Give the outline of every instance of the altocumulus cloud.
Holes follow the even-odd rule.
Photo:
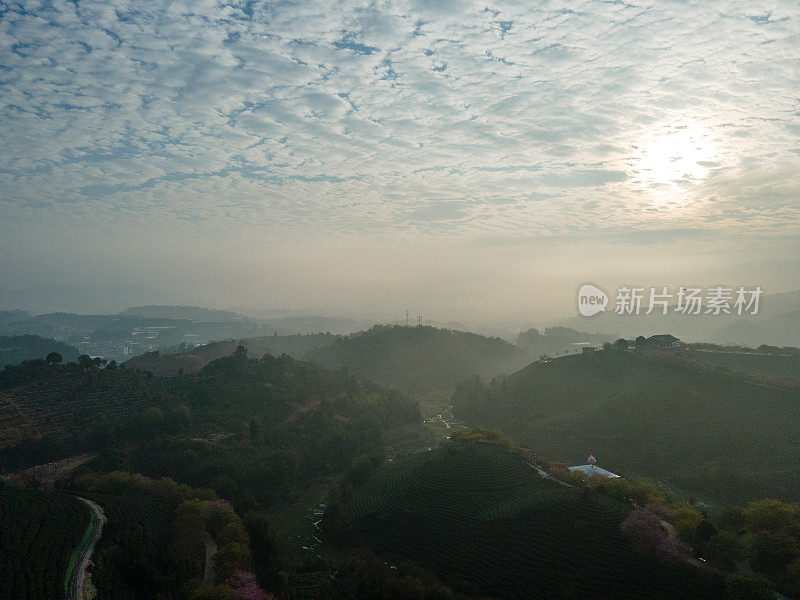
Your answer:
[[[452,235],[481,231],[490,234],[590,230],[598,225],[638,229],[725,225],[762,232],[798,228],[798,167],[800,8],[795,1],[755,2],[484,2],[275,2],[42,0],[0,3],[0,202],[7,228],[46,215],[57,221],[127,218],[135,221],[204,220],[245,228],[358,231],[368,225],[373,231]],[[660,140],[674,138],[683,144],[661,151]]]

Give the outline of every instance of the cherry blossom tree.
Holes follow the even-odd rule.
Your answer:
[[[670,514],[670,510],[663,506],[650,504],[644,507],[632,510],[620,526],[620,530],[635,550],[642,554],[656,556],[661,558],[682,559],[688,558],[692,551],[690,546],[683,542],[668,535],[663,523]]]
[[[240,600],[275,600],[273,595],[264,591],[258,586],[254,574],[244,571],[235,571],[226,582],[236,593]]]

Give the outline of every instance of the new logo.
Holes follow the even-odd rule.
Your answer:
[[[585,284],[580,287],[578,294],[578,308],[581,315],[588,317],[604,311],[609,301],[609,297],[604,291],[593,285],[589,284]]]

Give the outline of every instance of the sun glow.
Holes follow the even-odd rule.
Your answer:
[[[700,182],[706,177],[711,169],[718,165],[714,161],[716,151],[709,131],[701,127],[684,125],[670,128],[665,132],[649,137],[641,147],[641,152],[636,168],[642,182],[652,189],[670,191],[676,188]]]

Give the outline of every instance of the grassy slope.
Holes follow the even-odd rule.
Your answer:
[[[618,530],[628,507],[599,495],[582,496],[578,491],[544,480],[517,455],[485,443],[460,444],[445,443],[442,447],[392,463],[357,489],[348,503],[352,538],[390,556],[411,557],[434,568],[445,582],[472,593],[505,598],[644,598],[715,597],[717,582],[707,580],[687,567],[660,563],[636,555],[627,548]]]
[[[504,385],[484,394],[456,397],[455,413],[473,424],[498,426],[537,451],[577,463],[593,452],[608,469],[628,475],[650,475],[703,495],[739,501],[764,496],[794,497],[797,487],[796,452],[800,442],[800,391],[793,389],[774,389],[724,374],[681,365],[653,361],[637,353],[609,351],[529,365],[509,378]]]

